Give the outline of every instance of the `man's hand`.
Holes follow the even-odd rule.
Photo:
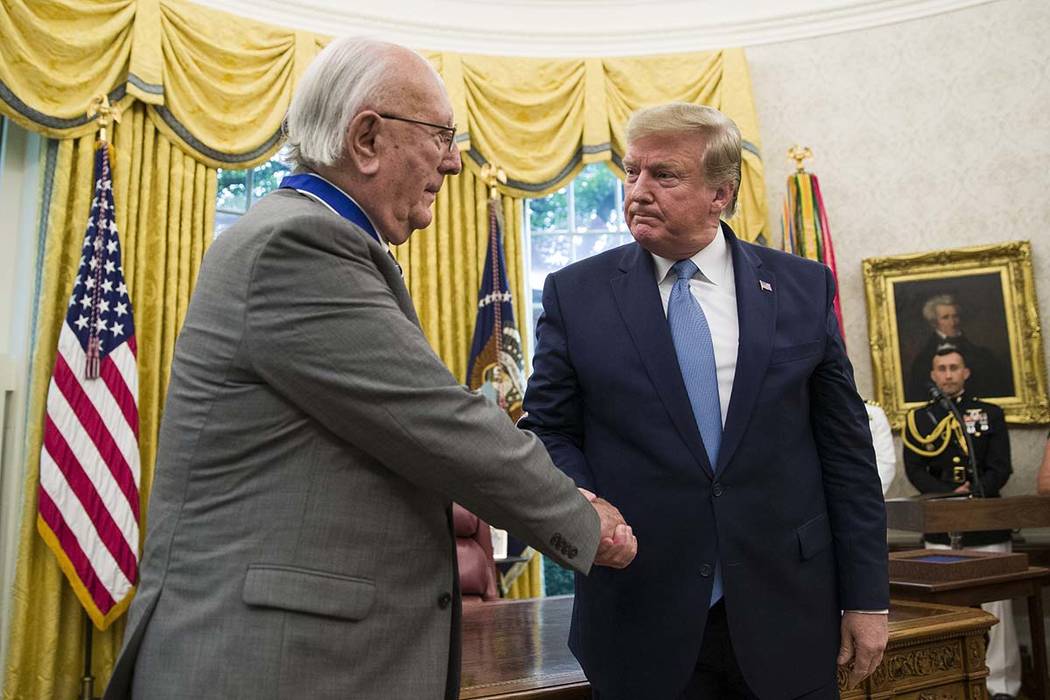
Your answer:
[[[967,481],[953,490],[954,493],[963,494],[970,494],[970,483],[971,482]]]
[[[888,639],[888,615],[851,612],[846,611],[841,617],[841,645],[837,660],[838,665],[845,665],[851,662],[847,684],[849,689],[855,688],[865,678],[872,673],[881,661]]]
[[[620,569],[624,568],[633,561],[637,553],[637,540],[632,530],[616,507],[587,490],[579,487],[581,494],[585,496],[598,513],[601,526],[601,538],[594,562],[595,564]]]

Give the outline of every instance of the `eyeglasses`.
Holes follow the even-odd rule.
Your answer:
[[[455,141],[455,136],[457,129],[455,124],[450,126],[412,119],[390,114],[378,113],[381,118],[400,121],[429,127],[440,130],[442,134],[441,138],[442,142],[446,144],[448,150],[451,152]]]

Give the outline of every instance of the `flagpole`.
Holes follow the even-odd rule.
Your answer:
[[[84,661],[84,668],[81,686],[81,691],[80,700],[96,700],[94,696],[94,677],[92,673],[92,661],[93,623],[86,611],[83,611],[83,617],[85,622]]]
[[[97,122],[99,131],[95,148],[108,148],[107,128],[111,123],[120,121],[120,111],[110,104],[107,96],[103,94],[93,98],[87,110],[87,116]],[[93,644],[93,635],[94,623],[86,611],[82,609],[85,623],[84,642],[84,661],[80,700],[96,700],[94,693],[94,677],[92,672]],[[98,336],[93,332],[87,354],[88,359],[85,374],[87,379],[98,378]]]

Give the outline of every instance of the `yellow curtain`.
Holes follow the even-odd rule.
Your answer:
[[[627,58],[543,59],[462,55],[449,52],[426,54],[445,80],[461,132],[457,139],[465,154],[464,165],[477,175],[484,163],[496,163],[508,173],[508,184],[501,190],[516,197],[541,197],[567,185],[588,163],[605,162],[622,178],[620,160],[625,150],[624,126],[631,113],[644,107],[672,101],[683,101],[717,107],[738,124],[744,141],[742,176],[737,215],[729,222],[740,236],[753,242],[765,231],[767,218],[759,134],[746,60],[742,48],[716,51]]]
[[[25,488],[18,571],[15,579],[11,645],[3,685],[3,698],[77,698],[82,667],[84,614],[49,550],[35,531],[36,500],[42,425],[51,367],[79,256],[92,196],[94,135],[54,142],[44,175],[50,175],[51,200],[47,215],[42,287],[38,303],[38,334],[33,365]],[[145,105],[134,105],[114,132],[114,190],[126,281],[131,295],[138,343],[140,431],[143,513],[150,493],[160,412],[165,393],[175,336],[185,314],[190,293],[213,228],[216,172],[180,152],[147,118]],[[94,631],[93,666],[99,683],[107,680],[123,635],[123,618],[104,632]]]
[[[93,130],[84,110],[92,97],[103,92],[125,107],[134,99],[149,104],[148,117],[169,140],[198,161],[213,167],[249,167],[269,159],[280,145],[280,126],[296,82],[328,38],[256,22],[178,0],[5,0],[9,11],[0,13],[0,110],[26,127],[59,138],[77,137]],[[743,49],[626,58],[542,59],[495,57],[433,52],[426,54],[443,76],[453,102],[466,167],[477,174],[487,161],[500,165],[509,175],[504,192],[520,198],[542,196],[563,187],[587,163],[608,161],[616,172],[624,149],[623,126],[632,110],[677,99],[717,107],[737,122],[746,143],[738,216],[731,222],[742,237],[754,241],[767,226],[759,133]]]
[[[149,104],[148,117],[169,141],[200,162],[213,167],[248,167],[267,161],[280,145],[280,126],[296,82],[320,48],[317,37],[310,33],[275,27],[178,0],[5,0],[0,22],[0,111],[26,128],[56,138],[70,138],[94,133],[94,125],[84,112],[94,96],[107,93],[113,103],[126,108],[134,101]]]

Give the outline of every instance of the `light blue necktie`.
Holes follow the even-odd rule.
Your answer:
[[[722,433],[722,425],[716,362],[710,328],[702,309],[690,291],[689,282],[700,269],[691,259],[675,262],[672,269],[677,278],[672,289],[668,305],[668,321],[676,353],[695,419],[713,470],[716,468]],[[722,597],[722,579],[720,565],[716,557],[713,587],[710,601],[712,605]]]

